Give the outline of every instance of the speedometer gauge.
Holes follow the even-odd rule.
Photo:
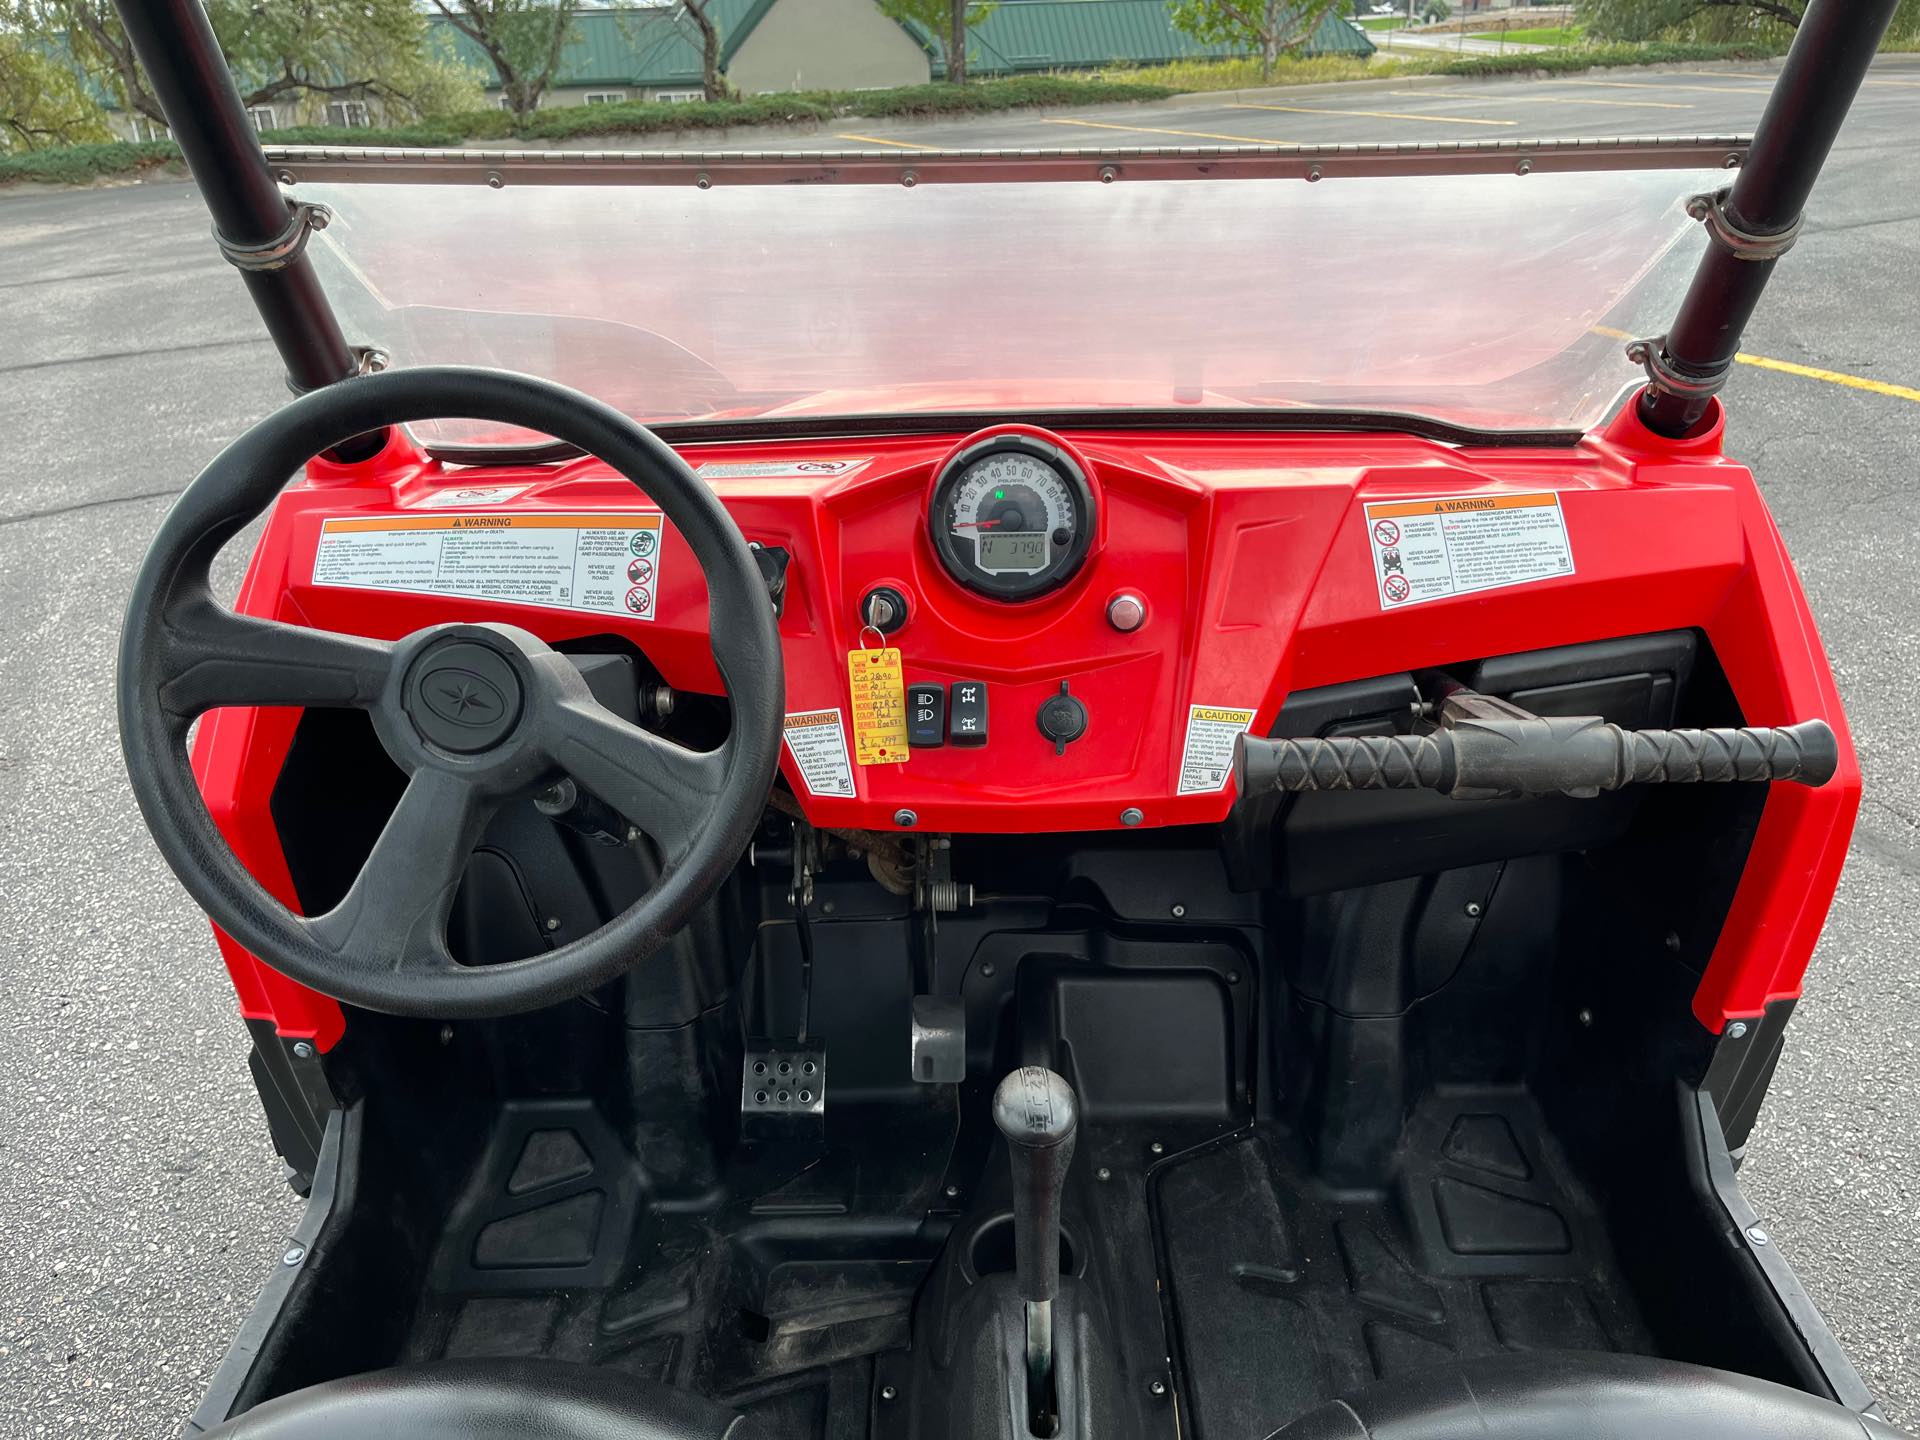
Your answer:
[[[929,520],[934,547],[951,575],[966,587],[1003,600],[1030,599],[1059,588],[1077,571],[1088,553],[1094,526],[1094,497],[1085,472],[1064,449],[1034,435],[1000,432],[956,454],[944,469],[933,490]]]

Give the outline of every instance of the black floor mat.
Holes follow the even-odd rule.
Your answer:
[[[1525,1094],[1502,1092],[1427,1097],[1407,1127],[1401,1183],[1386,1197],[1346,1197],[1319,1187],[1288,1137],[1260,1129],[1173,1159],[1159,1169],[1154,1195],[1182,1367],[1182,1392],[1199,1440],[1243,1440],[1262,1435],[1326,1398],[1411,1368],[1508,1350],[1567,1348],[1653,1352],[1609,1249],[1600,1215],[1577,1185]]]

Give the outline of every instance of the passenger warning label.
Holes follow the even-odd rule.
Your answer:
[[[817,478],[851,475],[869,462],[863,459],[773,461],[763,462],[706,462],[696,467],[696,474],[709,481],[720,479]]]
[[[428,594],[653,619],[660,579],[662,520],[658,514],[508,514],[494,513],[326,519],[323,524],[315,559],[313,583],[326,586]]]
[[[855,793],[841,710],[836,708],[786,714],[784,722],[785,743],[807,788],[814,795],[852,797]]]
[[[1255,709],[1197,705],[1190,708],[1177,791],[1179,795],[1217,792],[1226,786],[1231,773],[1235,740],[1252,725]]]
[[[1574,567],[1566,525],[1557,493],[1541,493],[1440,497],[1369,503],[1364,508],[1376,588],[1382,609],[1574,574]]]

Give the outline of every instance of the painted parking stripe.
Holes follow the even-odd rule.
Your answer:
[[[1693,103],[1649,100],[1607,99],[1588,97],[1495,95],[1491,94],[1474,94],[1473,103],[1497,104],[1524,103],[1631,108],[1694,109]],[[1430,91],[1389,91],[1384,93],[1395,96],[1432,99],[1443,98]]]
[[[1520,122],[1508,119],[1488,119],[1405,112],[1385,112],[1243,102],[1230,104],[1227,108],[1308,114],[1438,123],[1490,126],[1513,126]]]
[[[1297,142],[1271,137],[1257,137],[1177,129],[1115,124],[1065,118],[1045,118],[1044,123],[1135,133],[1168,135],[1264,146],[1297,146]]]
[[[1768,95],[1772,93],[1772,87],[1707,86],[1678,86],[1652,83],[1569,79],[1557,83],[1586,87],[1646,90],[1673,92],[1717,94],[1755,94]]]
[[[1920,403],[1920,389],[1850,374],[1747,353],[1739,351],[1734,358],[1737,363],[1753,367],[1820,381],[1844,387]],[[1629,340],[1633,338],[1628,332],[1597,325],[1590,327],[1593,334],[1617,340]]]
[[[941,147],[852,133],[837,133],[834,138],[858,143],[893,147],[921,151],[939,151]]]

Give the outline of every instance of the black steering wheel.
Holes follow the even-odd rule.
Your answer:
[[[586,992],[654,953],[733,869],[759,822],[777,761],[783,699],[782,656],[765,582],[732,518],[674,451],[633,420],[574,390],[519,374],[437,366],[350,379],[303,396],[246,432],[200,473],[165,518],[134,583],[119,654],[118,702],[123,748],[136,799],[166,861],[211,919],[273,968],[332,997],[391,1014],[466,1019],[518,1012]],[[454,416],[496,421],[551,435],[603,460],[639,487],[689,543],[707,582],[711,646],[731,704],[730,735],[716,752],[693,752],[629,724],[597,704],[575,666],[527,631],[498,623],[433,625],[391,643],[239,616],[213,598],[208,571],[221,545],[263,512],[307,459],[349,437],[408,422]],[[347,706],[366,709],[387,752],[409,779],[395,809],[344,899],[324,915],[299,916],[272,897],[245,869],[212,822],[191,772],[186,743],[194,719],[224,706]],[[656,885],[597,932],[536,956],[485,967],[463,967],[448,950],[447,918],[470,853],[501,802],[567,775],[658,842],[666,861]]]

